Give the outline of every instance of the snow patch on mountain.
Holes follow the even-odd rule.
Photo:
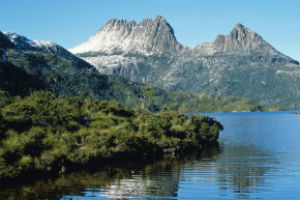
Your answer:
[[[51,42],[39,40],[33,39],[35,40],[31,40],[21,35],[15,34],[17,33],[9,32],[3,32],[6,37],[17,47],[22,49],[29,48],[51,48],[56,45],[55,44]]]

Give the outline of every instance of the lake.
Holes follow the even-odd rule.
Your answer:
[[[214,117],[222,123],[225,129],[220,133],[219,146],[210,149],[203,153],[196,153],[181,159],[166,159],[155,163],[144,165],[135,165],[124,168],[120,167],[104,168],[99,171],[91,172],[78,172],[66,175],[54,180],[49,179],[36,181],[30,184],[23,184],[0,191],[1,199],[34,199],[73,200],[126,199],[250,199],[289,200],[300,199],[300,173],[299,150],[300,115],[287,111],[285,112],[264,112],[242,113],[207,113],[203,114]]]

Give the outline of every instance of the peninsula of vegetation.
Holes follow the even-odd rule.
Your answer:
[[[30,174],[59,174],[93,165],[103,165],[108,162],[118,161],[119,162],[135,160],[146,160],[162,157],[166,152],[177,153],[184,152],[192,148],[201,148],[216,142],[218,138],[219,131],[223,129],[222,125],[212,118],[197,116],[188,116],[166,109],[154,114],[146,109],[135,109],[127,108],[114,101],[103,101],[92,98],[70,97],[58,97],[50,92],[35,92],[25,97],[11,97],[5,92],[0,92],[0,180],[12,179]]]

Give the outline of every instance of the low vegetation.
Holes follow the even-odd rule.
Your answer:
[[[135,106],[141,105],[141,108],[146,108],[152,111],[158,111],[165,108],[169,108],[172,110],[176,110],[183,113],[186,112],[222,112],[245,111],[264,111],[277,110],[281,109],[273,106],[260,105],[250,100],[240,98],[228,97],[224,98],[217,97],[213,97],[207,94],[195,94],[178,92],[168,91],[161,90],[152,86],[146,85],[141,87],[140,103],[129,104]],[[127,106],[129,101],[128,101],[122,103]]]
[[[199,116],[186,116],[178,112],[165,109],[155,113],[151,112],[146,109],[137,109],[127,108],[114,101],[101,101],[94,98],[68,97],[58,97],[50,92],[35,92],[25,97],[11,96],[5,92],[0,92],[0,179],[9,179],[19,177],[25,174],[53,173],[57,174],[66,172],[77,167],[89,166],[114,160],[123,161],[129,161],[135,159],[151,159],[161,156],[166,152],[177,153],[194,147],[198,148],[217,142],[219,131],[223,129],[222,125],[212,118]]]

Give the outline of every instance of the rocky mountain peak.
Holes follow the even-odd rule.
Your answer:
[[[124,26],[131,27],[136,25],[136,22],[134,21],[130,21],[122,19],[112,19],[110,20],[99,30],[97,34],[102,32],[105,29],[112,29],[114,27],[119,27]]]
[[[166,19],[162,16],[161,15],[157,15],[155,18],[153,23],[156,24],[168,25],[168,23]]]
[[[231,41],[235,46],[232,48],[237,48],[235,47],[242,48],[248,48],[247,43],[254,42],[262,39],[259,35],[252,31],[248,28],[239,23],[233,29],[227,36],[227,41]]]
[[[231,52],[238,51],[242,53],[244,52],[253,53],[262,53],[266,55],[282,55],[258,34],[247,27],[239,23],[238,23],[229,34],[225,36],[224,44],[223,47],[222,51],[225,52]]]
[[[233,29],[232,31],[242,32],[249,31],[251,30],[242,24],[241,23],[237,23]]]
[[[280,53],[276,50],[258,34],[240,23],[239,23],[226,35],[217,35],[216,39],[211,43],[204,43],[195,47],[202,53],[206,54],[225,53],[237,53],[241,54],[248,53],[261,53],[271,55],[279,55]]]
[[[154,20],[150,19],[145,19],[141,22],[137,24],[135,21],[129,21],[125,20],[113,19],[109,20],[95,35],[90,38],[85,42],[69,50],[72,52],[79,54],[90,52],[101,52],[109,54],[120,53],[154,54],[174,53],[181,49],[182,45],[178,43],[174,34],[174,30],[166,20],[163,16],[157,16]]]

